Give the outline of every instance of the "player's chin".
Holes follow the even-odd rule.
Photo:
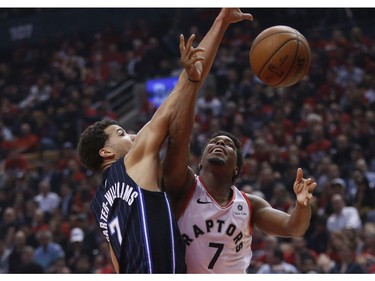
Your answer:
[[[225,159],[217,156],[213,156],[211,157],[210,157],[206,160],[210,163],[216,165],[224,165],[225,163]]]

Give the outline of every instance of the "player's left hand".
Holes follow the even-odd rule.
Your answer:
[[[303,172],[301,168],[298,168],[295,182],[293,188],[297,198],[297,202],[302,205],[307,206],[309,202],[313,197],[312,192],[317,186],[316,182],[310,178],[306,179],[303,178]]]
[[[223,20],[229,24],[239,22],[245,20],[253,21],[253,17],[252,15],[248,13],[244,13],[238,8],[222,8],[220,13],[218,17],[223,19]]]
[[[204,60],[204,56],[199,56],[198,53],[204,51],[204,48],[194,48],[193,46],[193,42],[195,38],[194,34],[190,36],[185,46],[185,40],[183,35],[181,33],[180,38],[180,46],[179,44],[180,52],[180,62],[181,64],[185,69],[189,78],[190,79],[194,81],[200,81],[200,79],[202,72],[202,65],[200,61]]]

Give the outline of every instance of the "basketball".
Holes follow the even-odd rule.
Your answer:
[[[254,72],[262,82],[269,86],[278,88],[291,86],[299,82],[305,75],[310,67],[311,59],[311,51],[308,43],[306,39],[300,32],[293,28],[288,26],[278,25],[266,29],[257,36],[253,42],[249,54],[250,64]]]

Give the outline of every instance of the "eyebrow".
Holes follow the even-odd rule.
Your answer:
[[[224,136],[218,136],[213,138],[209,141],[211,142],[212,141],[221,140],[225,142],[226,143],[231,143],[235,144],[233,140],[231,138]]]

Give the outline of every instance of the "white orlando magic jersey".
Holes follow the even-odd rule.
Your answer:
[[[250,260],[252,255],[251,246],[252,238],[251,219],[252,211],[250,202],[245,195],[234,186],[232,188],[233,192],[233,196],[230,202],[225,207],[221,207],[209,194],[198,177],[196,177],[195,185],[192,189],[191,193],[184,208],[178,218],[178,223],[182,237],[186,244],[186,260],[188,273],[246,273],[246,269],[250,264]]]

